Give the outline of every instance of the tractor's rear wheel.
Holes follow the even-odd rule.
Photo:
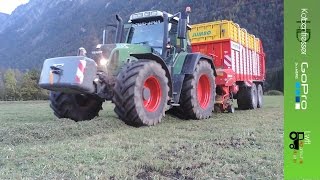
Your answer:
[[[186,75],[181,92],[180,101],[180,107],[178,107],[178,110],[180,117],[183,115],[185,119],[203,119],[208,118],[212,116],[212,112],[214,108],[216,89],[215,82],[215,78],[213,70],[210,64],[206,61],[200,60],[196,67],[195,71],[191,75]]]
[[[69,118],[75,121],[79,121],[88,120],[92,119],[97,116],[102,107],[103,100],[96,97],[90,95],[78,94],[68,94],[60,92],[56,92],[52,91],[50,93],[50,102],[51,102],[50,106],[53,110],[55,115],[59,118]]]
[[[263,104],[263,89],[261,84],[258,84],[257,87],[257,108],[262,108]]]
[[[169,97],[168,96],[169,89],[168,84],[168,79],[164,70],[161,65],[153,61],[149,60],[142,60],[135,62],[131,63],[123,68],[123,70],[119,73],[115,87],[115,91],[113,101],[115,105],[115,112],[126,124],[135,126],[150,125],[154,125],[160,122],[165,113],[166,108]]]
[[[255,109],[257,108],[258,98],[256,85],[253,83],[251,87],[241,87],[238,93],[237,100],[238,108],[242,110],[251,109]]]

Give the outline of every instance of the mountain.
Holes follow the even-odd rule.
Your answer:
[[[9,16],[8,14],[2,13],[0,11],[0,30],[2,26],[2,25],[6,20]]]
[[[267,57],[267,68],[279,67],[283,66],[283,0],[213,0],[209,1],[205,0],[176,0],[170,1],[148,0],[143,1],[137,0],[96,0],[92,1],[88,0],[30,0],[29,3],[19,6],[10,16],[6,15],[0,14],[0,67],[5,68],[11,67],[21,69],[40,68],[44,59],[51,57],[70,55],[74,55],[81,45],[89,50],[101,41],[102,31],[107,23],[115,22],[115,15],[120,14],[126,22],[132,13],[147,10],[161,10],[173,13],[184,10],[186,6],[191,6],[192,10],[190,19],[191,24],[216,20],[230,19],[236,22],[253,34],[262,39]]]

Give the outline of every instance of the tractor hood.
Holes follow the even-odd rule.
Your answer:
[[[94,51],[92,51],[92,54],[93,58],[97,64],[98,68],[98,71],[102,71],[110,75],[116,76],[123,65],[129,61],[133,60],[137,59],[130,54],[134,54],[157,53],[160,56],[157,52],[153,50],[153,48],[147,45],[137,44],[117,43],[119,44],[106,44],[102,45],[99,47]]]

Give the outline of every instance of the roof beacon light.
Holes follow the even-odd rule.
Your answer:
[[[191,12],[191,7],[187,6],[186,8],[186,12],[185,10],[187,17],[187,22],[189,25],[190,22],[189,15]]]

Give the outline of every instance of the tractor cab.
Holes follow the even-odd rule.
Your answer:
[[[131,15],[130,18],[129,22],[131,26],[128,32],[128,34],[127,43],[132,44],[140,44],[147,45],[151,47],[160,55],[162,55],[163,50],[164,46],[163,46],[166,41],[165,35],[169,28],[164,26],[165,22],[164,23],[163,13],[159,11],[145,11],[147,12],[142,12]]]
[[[108,78],[112,76],[114,77],[118,74],[120,69],[126,63],[140,59],[157,59],[159,63],[165,63],[162,65],[172,67],[179,52],[190,52],[188,46],[187,30],[191,28],[187,24],[189,11],[183,12],[184,13],[179,12],[173,15],[167,12],[154,10],[155,11],[147,11],[135,13],[130,16],[128,23],[124,24],[122,18],[118,15],[116,16],[117,24],[110,24],[106,25],[116,28],[116,31],[114,43],[108,44],[106,30],[104,30],[102,44],[98,44],[96,50],[92,51],[92,59],[94,59],[97,64],[98,71],[103,72]]]
[[[160,57],[168,63],[173,61],[175,55],[180,52],[191,52],[189,47],[190,43],[186,32],[192,28],[188,24],[188,14],[190,10],[183,13],[180,12],[173,15],[163,11],[153,10],[155,11],[147,11],[135,13],[130,16],[128,23],[124,24],[122,18],[118,15],[116,16],[117,24],[107,24],[107,27],[111,27],[116,28],[116,32],[113,43],[108,43],[107,39],[108,35],[106,30],[103,31],[103,39],[102,44],[98,44],[96,50],[92,51],[93,57],[96,61],[98,65],[104,65],[108,62],[104,60],[111,60],[111,55],[118,50],[124,49],[128,52],[130,52],[127,56],[131,54],[141,54],[146,53],[148,47],[152,53]],[[103,63],[100,63],[101,59]]]
[[[179,25],[179,20],[181,17],[181,12],[173,15],[166,12],[156,11],[146,11],[142,12],[131,14],[129,21],[130,25],[126,39],[126,43],[133,44],[140,44],[147,45],[153,48],[155,53],[159,54],[162,58],[166,59],[171,55],[176,53],[176,50],[181,51],[186,51],[187,49],[186,47],[188,39],[186,39],[186,30],[187,24],[182,22],[181,21]],[[179,29],[180,27],[180,35],[178,35]]]

